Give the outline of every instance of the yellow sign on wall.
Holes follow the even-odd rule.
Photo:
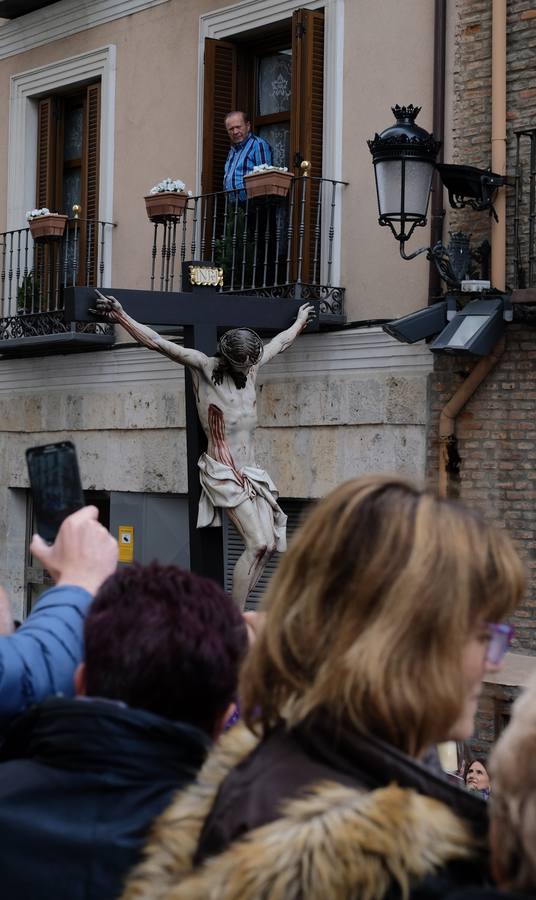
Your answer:
[[[119,562],[130,563],[134,561],[134,530],[133,526],[121,525],[118,528]]]

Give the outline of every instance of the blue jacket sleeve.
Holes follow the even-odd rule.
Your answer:
[[[56,693],[73,696],[73,673],[83,657],[83,625],[86,614],[93,598],[84,588],[66,585],[50,589],[42,595],[31,614],[14,634],[0,636],[0,727],[4,727],[11,718],[30,705]]]

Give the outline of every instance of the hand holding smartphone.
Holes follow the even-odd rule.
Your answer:
[[[47,542],[53,543],[63,520],[72,513],[85,505],[75,447],[70,441],[64,441],[26,449],[26,457],[34,506],[37,533]]]

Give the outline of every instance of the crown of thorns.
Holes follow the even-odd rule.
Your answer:
[[[263,343],[259,335],[254,331],[248,328],[239,328],[237,329],[232,329],[224,333],[219,342],[219,351],[232,365],[241,366],[252,366],[259,362],[262,357],[264,348]]]

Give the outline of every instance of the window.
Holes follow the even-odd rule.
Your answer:
[[[96,283],[97,236],[98,232],[96,225],[98,218],[100,130],[100,81],[82,88],[78,87],[70,92],[56,94],[40,99],[38,105],[38,124],[36,202],[37,208],[47,207],[54,212],[61,212],[73,218],[73,205],[80,204],[82,212],[78,226],[80,233],[77,243],[79,283]]]
[[[36,203],[38,207],[47,207],[56,212],[63,212],[71,217],[73,203],[81,204],[84,219],[98,219],[98,172],[100,104],[100,82],[72,93],[43,98],[39,101]]]
[[[221,190],[229,143],[224,124],[225,115],[232,110],[241,109],[249,113],[253,130],[271,144],[275,164],[285,166],[299,176],[302,161],[307,160],[312,164],[308,174],[312,177],[307,197],[303,241],[302,279],[307,281],[313,267],[315,236],[320,228],[317,214],[322,166],[324,67],[324,10],[298,9],[287,22],[280,23],[267,33],[246,32],[231,40],[205,39],[205,48],[202,192],[208,194]],[[299,204],[296,204],[294,228],[295,244],[293,259],[297,258]]]
[[[206,193],[221,190],[224,170],[229,144],[224,125],[225,114],[234,109],[243,109],[249,112],[254,130],[269,141],[273,149],[276,163],[298,173],[300,164],[305,158],[312,163],[311,175],[322,177],[324,22],[323,10],[299,9],[285,25],[279,23],[276,31],[261,37],[247,32],[233,40],[205,39],[205,50],[202,191]]]

